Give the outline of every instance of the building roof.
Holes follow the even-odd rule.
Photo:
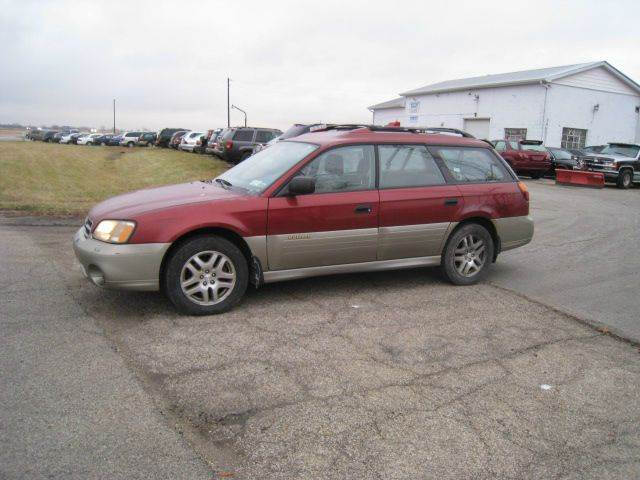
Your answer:
[[[522,71],[489,75],[446,81],[432,84],[399,94],[405,96],[411,96],[434,93],[439,93],[463,90],[515,85],[545,82],[550,82],[557,79],[602,66],[636,91],[640,92],[640,85],[635,82],[605,61],[593,62]],[[379,108],[379,105],[368,108]]]
[[[368,107],[369,110],[375,110],[393,108],[404,108],[406,99],[403,97],[398,97],[398,98],[384,102]]]

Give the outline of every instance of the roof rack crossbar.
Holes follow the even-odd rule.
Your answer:
[[[371,131],[381,132],[432,133],[454,133],[466,138],[475,138],[474,136],[465,131],[453,128],[437,127],[404,127],[382,126],[362,124],[328,124],[322,128],[315,130],[344,130],[367,129]]]
[[[477,138],[465,131],[458,129],[454,128],[440,127],[428,127],[424,129],[428,133],[432,132],[441,133],[439,132],[446,133],[453,133],[458,134],[466,138]]]

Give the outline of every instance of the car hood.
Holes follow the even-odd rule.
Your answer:
[[[89,213],[89,217],[94,223],[107,218],[120,220],[133,219],[142,214],[163,209],[167,209],[183,205],[215,201],[228,201],[245,196],[237,191],[227,190],[212,181],[197,181],[188,183],[158,187],[140,190],[112,197],[94,206]]]
[[[606,160],[617,161],[633,161],[633,158],[622,155],[599,154],[589,154],[591,155],[587,155],[583,158],[592,159]]]

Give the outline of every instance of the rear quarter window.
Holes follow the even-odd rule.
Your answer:
[[[434,149],[442,161],[446,169],[455,182],[466,183],[474,183],[497,182],[510,180],[510,176],[498,158],[495,157],[489,150],[480,148],[448,147],[438,147]]]
[[[238,141],[247,141],[249,142],[253,140],[253,135],[254,131],[252,130],[237,130],[234,135],[233,140]]]
[[[274,132],[262,130],[256,132],[256,142],[261,143],[266,143],[268,142],[276,136]]]

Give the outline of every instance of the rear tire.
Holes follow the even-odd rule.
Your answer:
[[[447,241],[442,257],[442,270],[446,278],[455,285],[471,285],[484,279],[488,273],[494,254],[494,244],[491,234],[482,226],[476,223],[470,223],[464,225],[453,232]]]
[[[249,275],[247,262],[243,254],[234,244],[223,238],[216,236],[199,236],[191,239],[176,249],[171,255],[166,264],[163,281],[163,287],[166,295],[180,312],[191,315],[208,315],[226,312],[240,302],[247,288]]]
[[[627,189],[631,187],[633,179],[632,171],[628,169],[623,169],[625,170],[620,171],[616,183],[618,188]]]
[[[239,162],[242,162],[249,158],[251,156],[251,152],[244,152],[241,157]]]
[[[536,180],[540,178],[541,178],[542,174],[540,173],[532,173],[531,175],[530,173],[530,178]]]
[[[128,142],[127,145],[128,148],[132,148],[134,145],[134,143],[132,142]]]

